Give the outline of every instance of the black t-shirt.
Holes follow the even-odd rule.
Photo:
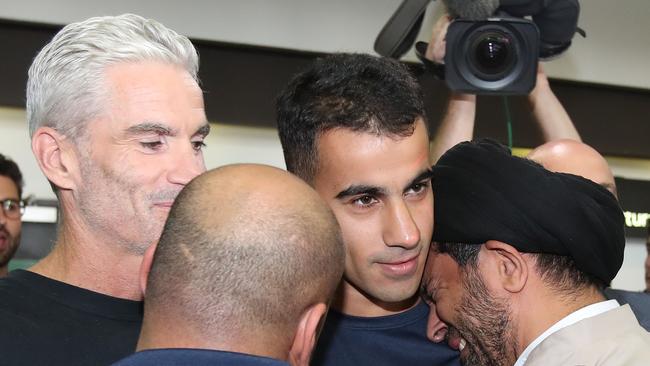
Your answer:
[[[426,337],[426,330],[429,308],[426,304],[421,301],[414,307],[404,312],[393,315],[378,317],[356,317],[343,314],[332,309],[328,314],[324,327],[312,358],[311,366],[360,366],[364,365],[383,366],[405,365],[412,366],[460,366],[458,352],[448,347],[445,342],[438,344],[429,341]]]
[[[142,302],[116,298],[77,287],[24,270],[14,270],[6,278],[0,279],[0,365],[108,365],[134,352],[136,347],[142,321]]]

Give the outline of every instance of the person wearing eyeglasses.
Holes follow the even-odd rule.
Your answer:
[[[21,198],[22,194],[23,182],[22,175],[16,163],[0,153],[0,256],[0,277],[6,276],[8,272],[8,264],[16,252],[20,243],[21,225],[21,218],[24,208]]]

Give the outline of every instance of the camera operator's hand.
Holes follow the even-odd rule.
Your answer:
[[[464,94],[455,92],[451,92],[448,103],[446,112],[442,119],[431,144],[431,160],[434,164],[448,149],[461,142],[471,140],[473,136],[474,123],[476,106],[476,96],[471,94]],[[445,39],[448,27],[451,21],[451,17],[446,14],[439,18],[433,26],[432,35],[426,51],[425,57],[437,63],[444,63],[445,50],[446,44]]]
[[[546,142],[559,139],[572,139],[578,141],[582,141],[570,117],[565,109],[552,91],[547,77],[544,71],[541,63],[539,63],[535,87],[528,96],[528,100],[535,120],[539,127]]]
[[[426,50],[425,57],[437,63],[444,64],[444,60],[446,44],[445,39],[448,27],[450,23],[451,19],[449,15],[445,14],[440,17],[433,26],[431,39]]]

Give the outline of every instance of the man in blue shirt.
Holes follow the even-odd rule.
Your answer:
[[[323,318],[330,300],[342,275],[345,255],[338,225],[330,209],[311,188],[299,179],[280,169],[258,165],[247,164],[222,167],[209,172],[192,181],[179,195],[171,210],[157,248],[148,250],[143,261],[141,284],[146,284],[144,317],[137,353],[121,361],[119,365],[279,365],[307,366]]]
[[[431,189],[431,164],[429,158],[429,136],[421,92],[417,83],[405,66],[396,61],[358,54],[339,54],[316,60],[308,69],[295,76],[279,97],[277,105],[279,133],[288,170],[307,181],[332,208],[340,225],[346,247],[346,264],[344,277],[338,289],[314,355],[313,365],[457,365],[458,354],[446,346],[428,341],[426,335],[428,308],[418,297],[417,292],[427,255],[433,227],[433,195]]]

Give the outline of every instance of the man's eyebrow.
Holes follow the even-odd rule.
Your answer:
[[[338,199],[342,199],[348,197],[359,195],[365,195],[376,196],[384,194],[386,191],[379,187],[367,185],[352,185],[337,194],[336,197]]]
[[[407,190],[414,185],[419,183],[425,180],[430,180],[433,176],[433,171],[429,168],[427,168],[419,173],[416,177],[409,182],[405,189],[406,190]]]
[[[169,127],[160,123],[152,122],[144,122],[130,127],[126,129],[126,135],[140,135],[152,133],[159,135],[173,136],[176,133]]]
[[[208,122],[204,122],[206,123],[201,126],[200,126],[192,136],[200,136],[205,137],[210,133],[211,127],[209,123]]]
[[[336,196],[337,199],[342,199],[346,197],[354,196],[359,195],[365,195],[376,196],[385,195],[386,191],[380,187],[368,185],[353,185],[338,193]],[[408,183],[406,190],[414,185],[423,181],[429,179],[433,176],[433,172],[429,167],[421,172],[413,179]]]

